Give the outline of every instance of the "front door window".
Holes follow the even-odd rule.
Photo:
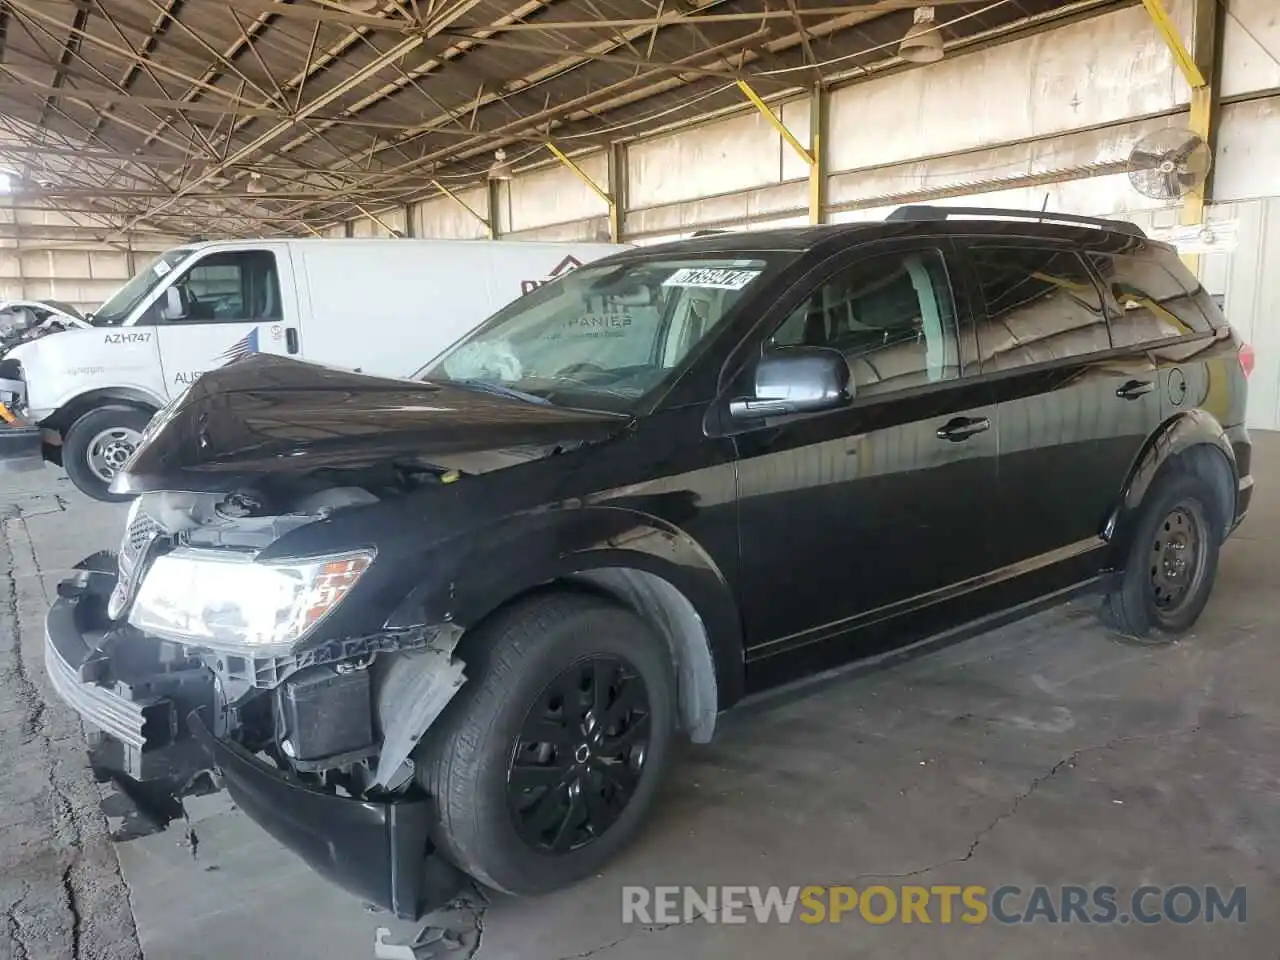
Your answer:
[[[203,258],[167,290],[159,303],[159,320],[164,323],[279,322],[282,316],[280,289],[274,254],[268,251],[236,251],[216,254]]]

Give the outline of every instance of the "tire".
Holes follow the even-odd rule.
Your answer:
[[[1198,475],[1175,470],[1158,481],[1142,511],[1130,545],[1120,585],[1103,600],[1103,619],[1127,638],[1141,641],[1154,634],[1172,637],[1188,631],[1199,618],[1212,592],[1225,525],[1217,496],[1211,484]],[[1169,570],[1177,570],[1179,558],[1186,564],[1182,575],[1170,579]],[[1181,538],[1183,545],[1179,550],[1168,546]]]
[[[122,465],[125,448],[131,450],[152,416],[151,412],[139,408],[122,406],[106,406],[96,408],[81,416],[64,434],[62,465],[76,488],[93,499],[105,502],[120,502],[133,498],[109,493],[110,475],[107,471],[111,463]]]
[[[435,815],[433,838],[439,851],[473,879],[510,895],[536,895],[564,887],[593,874],[638,834],[662,777],[674,735],[676,711],[675,682],[667,645],[637,616],[620,606],[587,595],[547,594],[524,601],[499,614],[463,644],[469,679],[427,734],[416,756],[420,781],[432,799]],[[602,715],[630,717],[590,735],[590,713],[578,727],[568,719],[594,697],[594,677],[614,677],[600,686],[611,705]],[[566,726],[543,719],[536,732],[561,742],[520,746],[532,717],[554,717],[557,690],[567,690],[558,713]],[[612,739],[604,734],[628,730],[637,738],[620,763],[608,759]],[[629,708],[642,697],[648,702],[647,741],[641,753],[639,712]],[[508,775],[539,775],[538,785],[509,794]],[[595,813],[604,827],[597,832],[577,822]],[[629,800],[617,806],[624,782],[633,787]],[[578,788],[561,786],[579,770]],[[576,726],[571,738],[562,735]]]

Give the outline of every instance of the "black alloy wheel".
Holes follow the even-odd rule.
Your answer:
[[[639,836],[656,796],[678,732],[677,687],[672,652],[665,639],[634,611],[603,597],[573,591],[548,592],[517,601],[492,616],[460,641],[456,655],[466,664],[467,681],[428,731],[415,754],[419,781],[433,808],[432,842],[439,853],[481,884],[509,894],[536,895],[562,888],[599,873],[612,857]]]
[[[651,725],[649,691],[637,670],[620,656],[596,655],[577,660],[545,687],[526,715],[513,748],[507,776],[507,797],[517,835],[530,847],[544,853],[561,854],[581,848],[599,839],[617,820],[634,795],[647,758]]]
[[[1164,614],[1174,616],[1195,593],[1203,570],[1207,550],[1206,527],[1202,509],[1195,500],[1183,500],[1174,506],[1157,526],[1150,556],[1150,581],[1154,606]]]

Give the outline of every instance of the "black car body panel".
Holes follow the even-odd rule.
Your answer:
[[[370,904],[387,909],[401,919],[417,919],[423,906],[419,899],[425,859],[433,852],[428,837],[428,813],[425,799],[380,802],[344,797],[305,786],[248,754],[243,748],[213,736],[197,713],[187,720],[194,736],[224,780],[229,795],[238,807],[281,843],[297,854],[316,872]]]
[[[256,354],[204,375],[152,422],[146,442],[114,488],[119,493],[138,494],[153,490],[217,491],[234,489],[273,473],[300,475],[322,470],[353,470],[383,463],[426,469],[483,472],[578,444],[598,441],[618,432],[626,417],[518,402],[496,396],[432,384],[366,376],[267,354]]]
[[[715,715],[750,692],[829,666],[949,636],[1110,581],[1125,558],[1136,520],[1163,471],[1188,458],[1219,494],[1224,529],[1234,529],[1248,509],[1252,485],[1239,340],[1169,249],[1128,231],[1032,222],[925,220],[705,237],[616,255],[589,268],[603,270],[678,256],[768,262],[760,277],[661,384],[618,412],[557,405],[450,382],[387,380],[258,355],[206,375],[156,419],[116,489],[155,497],[182,490],[207,498],[209,525],[235,527],[228,504],[252,519],[292,518],[253,554],[263,564],[363,550],[375,558],[342,603],[327,612],[287,658],[197,653],[219,683],[208,734],[194,729],[248,812],[327,875],[401,914],[413,911],[404,870],[427,849],[414,789],[403,782],[355,781],[353,798],[335,796],[328,786],[396,739],[402,711],[356,718],[370,730],[366,751],[303,767],[279,742],[281,690],[320,660],[306,651],[338,650],[349,673],[367,670],[376,702],[383,665],[444,637],[454,644],[506,605],[534,591],[551,588],[601,592],[641,613],[672,647],[684,732],[709,737]],[[730,411],[734,400],[752,395],[756,364],[770,349],[840,351],[848,362],[851,394],[822,410],[746,418]],[[336,507],[299,506],[328,489],[359,487],[370,495]],[[50,612],[50,624],[67,624],[70,594]],[[159,639],[129,635],[141,649]],[[170,529],[168,546],[189,535]]]

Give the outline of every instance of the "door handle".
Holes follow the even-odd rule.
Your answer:
[[[1116,390],[1116,397],[1127,400],[1133,400],[1151,392],[1154,388],[1154,383],[1151,381],[1130,380]]]
[[[956,442],[963,441],[976,434],[989,430],[991,425],[989,418],[956,417],[936,430],[936,436],[940,439]]]
[[[297,328],[286,328],[286,349],[289,354],[297,354],[299,350],[299,346]]]

